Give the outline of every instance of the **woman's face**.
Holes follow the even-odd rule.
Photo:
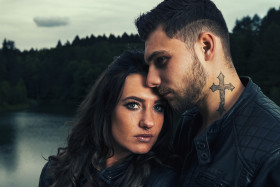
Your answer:
[[[165,102],[150,88],[145,86],[146,77],[140,74],[131,74],[126,78],[122,94],[117,104],[112,116],[112,134],[115,141],[114,149],[114,153],[116,157],[122,158],[132,153],[139,154],[143,154],[148,152],[152,147],[155,143],[162,128],[164,119],[164,114]]]

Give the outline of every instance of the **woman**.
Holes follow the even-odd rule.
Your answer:
[[[173,171],[163,166],[162,162],[168,158],[170,141],[172,130],[172,112],[168,104],[152,89],[145,86],[146,77],[148,68],[144,63],[143,53],[134,51],[127,51],[115,60],[101,76],[92,88],[90,92],[79,108],[76,122],[68,139],[68,144],[66,148],[59,148],[58,154],[54,156],[50,156],[48,162],[43,169],[40,178],[39,187],[54,186],[127,186],[131,187],[138,186],[167,186],[174,185],[176,175]]]

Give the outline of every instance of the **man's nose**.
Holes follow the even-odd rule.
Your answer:
[[[143,110],[143,115],[139,125],[140,125],[140,127],[146,130],[151,129],[154,125],[154,121],[152,113],[153,112],[149,110],[145,110],[144,112]]]
[[[159,71],[152,65],[150,65],[147,77],[146,83],[148,87],[157,87],[161,84],[161,80],[159,75]]]

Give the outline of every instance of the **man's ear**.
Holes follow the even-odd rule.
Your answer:
[[[204,54],[205,61],[208,61],[212,59],[214,55],[216,47],[216,42],[215,37],[212,33],[208,32],[204,32],[200,34],[199,39],[199,43],[201,44],[202,48],[202,50]]]

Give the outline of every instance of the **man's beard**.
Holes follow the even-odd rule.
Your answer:
[[[202,92],[204,87],[206,84],[206,73],[201,63],[195,54],[193,56],[193,62],[191,68],[190,73],[186,73],[186,75],[182,80],[181,84],[180,89],[176,90],[170,89],[172,88],[163,87],[159,87],[159,92],[162,93],[170,92],[173,96],[169,98],[167,98],[169,103],[174,110],[178,112],[182,112],[190,109],[197,105],[204,97]]]

